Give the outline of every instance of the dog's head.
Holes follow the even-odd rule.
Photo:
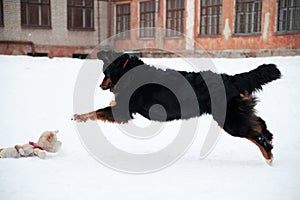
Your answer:
[[[129,54],[112,51],[101,51],[97,53],[97,57],[104,62],[103,68],[103,72],[105,76],[100,86],[103,90],[105,90],[110,89],[112,92],[114,88],[119,79],[127,72],[131,69],[139,65],[145,64],[136,56],[130,56]]]

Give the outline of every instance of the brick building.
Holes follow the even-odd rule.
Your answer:
[[[300,0],[106,0],[70,0],[66,1],[58,0],[0,0],[0,53],[13,54],[43,53],[49,56],[71,56],[89,53],[91,49],[101,42],[113,36],[106,45],[122,50],[141,50],[146,54],[155,54],[161,49],[181,52],[185,53],[200,52],[204,49],[212,56],[253,56],[286,55],[300,55]]]
[[[138,47],[146,44],[147,48],[160,49],[168,49],[173,51],[194,52],[200,49],[204,49],[214,56],[251,56],[284,55],[300,55],[300,0],[161,0],[157,1],[137,0],[120,0],[115,2],[117,20],[115,21],[116,33],[129,29],[145,28],[145,31],[142,30],[131,32],[132,34],[121,35],[115,42],[116,47],[122,49]],[[159,31],[146,29],[152,27],[162,27]],[[121,26],[127,22],[128,26]]]
[[[5,54],[27,54],[48,55],[49,57],[62,56],[70,57],[89,53],[99,42],[107,37],[107,2],[94,0],[82,0],[84,1],[73,0],[0,0],[1,11],[0,40],[0,53]]]

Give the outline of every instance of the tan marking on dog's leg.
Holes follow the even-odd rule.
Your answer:
[[[111,101],[111,102],[108,104],[112,107],[117,105],[116,101]]]
[[[101,109],[96,111],[98,121],[99,120],[106,121],[114,123],[118,123],[123,124],[121,123],[126,123],[129,121],[127,120],[120,121],[122,120],[116,120],[113,115],[111,108],[107,107],[108,108]]]
[[[100,120],[106,122],[106,121],[111,122],[123,123],[127,123],[129,121],[127,120],[122,120],[124,121],[117,120],[113,117],[113,113],[112,112],[111,107],[105,107],[107,108],[99,109],[99,110],[84,114],[80,115],[75,114],[73,119],[79,122],[86,122],[88,120]]]
[[[79,115],[77,114],[74,115],[74,120],[80,122],[86,122],[88,120],[97,120],[97,116],[96,111],[92,111],[94,112],[91,112],[84,114]]]
[[[115,122],[115,118],[114,120],[112,113],[111,112],[107,112],[106,110],[106,112],[101,110],[97,110],[99,111],[96,111],[96,116],[98,120],[111,122]]]
[[[251,93],[250,95],[246,90],[245,93],[240,93],[240,98],[241,96],[242,100],[250,100],[252,97]]]
[[[273,157],[273,155],[271,151],[270,152],[266,152],[266,150],[259,144],[254,140],[249,138],[245,138],[247,139],[254,143],[254,144],[258,146],[262,154],[267,161],[272,161]]]

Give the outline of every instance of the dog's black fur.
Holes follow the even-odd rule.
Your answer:
[[[263,85],[281,77],[281,73],[274,64],[264,64],[249,72],[235,75],[217,74],[210,71],[198,72],[189,72],[159,69],[147,65],[136,56],[131,56],[125,53],[118,53],[110,51],[103,51],[98,53],[98,58],[104,61],[104,71],[105,77],[100,87],[103,89],[110,89],[116,96],[116,104],[113,108],[117,111],[113,114],[112,107],[107,107],[96,111],[96,116],[91,117],[91,114],[86,116],[80,115],[75,116],[75,120],[84,121],[87,119],[97,119],[114,122],[125,122],[131,119],[133,113],[138,113],[147,118],[152,120],[163,121],[167,121],[179,119],[187,119],[199,116],[206,113],[211,114],[221,127],[232,136],[247,138],[258,146],[267,160],[272,160],[272,140],[273,136],[267,129],[265,121],[255,115],[255,111],[256,99],[251,94],[256,91],[261,90]],[[147,77],[151,75],[153,82],[144,85],[138,88],[132,93],[127,89],[134,88],[135,80],[141,73],[135,73],[134,69],[138,66],[143,67],[143,76]],[[198,108],[194,107],[194,100],[189,94],[186,87],[178,78],[175,74],[181,74],[192,88],[195,95]],[[162,105],[165,111],[159,109],[149,112],[150,108],[157,104]],[[128,97],[130,95],[129,105],[124,111],[124,106],[120,106]],[[218,108],[222,109],[222,96],[224,96],[225,108],[224,112],[218,112]],[[166,86],[171,84],[176,87],[176,92]],[[220,93],[220,99],[212,99],[212,97],[218,97]],[[126,75],[126,79],[120,82],[124,75]],[[178,101],[178,92],[182,98]],[[182,106],[183,101],[185,105],[184,112]],[[157,80],[161,81],[164,84],[158,84]]]

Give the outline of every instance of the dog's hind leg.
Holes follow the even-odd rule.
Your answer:
[[[272,134],[267,128],[265,121],[263,120],[259,117],[258,116],[255,125],[251,128],[254,130],[256,134],[249,137],[245,137],[248,139],[252,142],[257,145],[265,158],[267,163],[270,165],[272,164],[273,159],[273,155],[271,151],[273,148],[272,142],[273,136]]]
[[[237,137],[245,138],[257,145],[265,159],[268,164],[271,164],[273,159],[273,155],[271,151],[273,148],[272,141],[268,139],[270,139],[270,134],[272,138],[272,134],[265,128],[258,123],[255,125],[250,125],[249,121],[244,123],[242,124],[244,125],[236,124],[230,124],[230,126],[227,124],[224,125],[224,130],[231,135]],[[244,126],[249,122],[249,126]]]
[[[229,102],[227,110],[225,123],[223,129],[231,135],[237,137],[245,138],[249,140],[259,147],[262,154],[266,160],[268,164],[272,164],[273,155],[271,151],[273,147],[272,144],[272,140],[273,136],[267,129],[265,122],[261,118],[256,116],[254,110],[255,103],[255,99],[250,96],[247,99],[243,97],[234,99]]]

